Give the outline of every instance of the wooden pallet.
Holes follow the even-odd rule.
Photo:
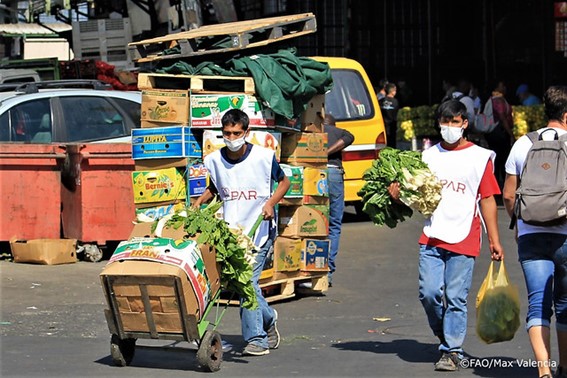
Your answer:
[[[264,297],[268,303],[275,302],[295,297],[298,292],[313,294],[321,294],[328,290],[328,282],[327,273],[314,275],[302,274],[291,277],[282,277],[275,276],[274,279],[265,280],[260,282],[260,286]],[[239,305],[239,300],[228,300],[222,294],[221,296],[220,303],[234,305]],[[311,283],[311,288],[304,290],[297,287],[300,283]]]
[[[194,93],[231,92],[236,92],[250,94],[255,94],[255,88],[253,77],[210,76],[192,75],[158,74],[152,73],[140,73],[138,76],[138,87],[140,90],[157,89],[177,89],[190,90]]]
[[[188,31],[131,43],[128,46],[131,59],[138,62],[148,62],[166,59],[176,59],[214,53],[229,52],[237,50],[262,46],[272,43],[316,32],[316,19],[312,13],[304,13],[295,15],[275,17],[203,26],[199,28]],[[164,54],[164,51],[175,47],[180,48],[180,53]],[[223,42],[222,47],[219,42]]]

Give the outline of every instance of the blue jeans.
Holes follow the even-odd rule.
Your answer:
[[[518,240],[518,250],[519,260],[524,274],[528,295],[528,311],[526,319],[526,329],[536,326],[542,326],[549,327],[554,305],[556,314],[556,328],[561,331],[567,331],[567,235],[548,233],[533,233],[520,236]]]
[[[475,258],[470,256],[454,253],[441,248],[424,245],[420,245],[419,270],[419,298],[425,310],[430,327],[435,335],[445,340],[439,346],[440,352],[455,352],[462,355],[463,351],[462,346],[467,332],[467,299],[472,280]]]
[[[328,186],[330,203],[329,222],[329,233],[330,247],[328,264],[330,272],[333,273],[336,269],[336,260],[339,250],[339,244],[341,232],[342,222],[345,204],[344,203],[344,170],[340,168],[330,167],[328,169]]]
[[[273,239],[269,239],[256,254],[256,259],[254,267],[252,280],[258,303],[258,307],[254,310],[250,310],[240,307],[240,312],[242,332],[243,337],[246,342],[257,345],[264,348],[268,348],[267,330],[272,326],[275,321],[275,312],[268,304],[263,295],[258,282],[269,250],[273,248]]]

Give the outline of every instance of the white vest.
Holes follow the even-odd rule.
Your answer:
[[[245,234],[249,233],[262,210],[263,206],[271,195],[272,188],[271,171],[274,151],[257,146],[253,146],[248,156],[242,161],[236,164],[231,164],[223,158],[219,150],[205,157],[204,164],[207,169],[223,203],[223,219],[232,227],[238,227],[243,229]],[[255,246],[261,247],[268,239],[270,227],[270,221],[263,221],[256,232],[254,238]]]
[[[443,184],[441,201],[431,217],[426,220],[423,230],[424,234],[430,238],[435,238],[453,244],[463,241],[470,232],[473,219],[478,213],[478,189],[489,159],[494,160],[495,156],[494,152],[475,145],[456,151],[444,150],[439,143],[423,152],[422,157],[423,161],[427,163],[430,169]]]

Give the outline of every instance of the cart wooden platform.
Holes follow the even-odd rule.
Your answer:
[[[203,26],[199,28],[188,31],[131,43],[128,44],[129,53],[132,60],[142,63],[166,59],[176,59],[214,53],[228,52],[261,46],[316,32],[316,20],[312,12],[294,15],[274,17]],[[177,52],[164,53],[173,48],[178,48]]]

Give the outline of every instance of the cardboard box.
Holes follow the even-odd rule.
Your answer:
[[[195,136],[187,126],[174,126],[172,127],[142,128],[132,129],[132,156],[133,160],[146,159],[177,158],[191,157],[194,158],[202,158],[202,141]]]
[[[298,117],[293,119],[288,119],[280,115],[276,115],[275,124],[276,124],[275,128],[285,131],[299,131],[315,133],[323,133],[323,124],[325,113],[325,94],[314,96],[307,104],[305,111]]]
[[[302,244],[301,239],[295,239],[278,236],[274,242],[274,272],[298,271],[300,269],[301,251],[301,246]]]
[[[280,164],[281,167],[285,174],[290,180],[290,186],[288,190],[284,196],[284,198],[302,198],[304,193],[303,188],[304,183],[303,176],[303,167],[299,166],[295,166],[284,164]],[[273,187],[277,186],[275,182]]]
[[[328,142],[326,133],[305,133],[288,134],[282,141],[281,150],[281,161],[284,162],[295,165],[303,165],[302,162],[321,163],[329,161],[327,155]]]
[[[183,168],[185,169],[195,161],[195,159],[187,158],[162,158],[158,159],[144,159],[135,161],[135,171],[150,171],[163,169],[175,167],[178,168]]]
[[[279,235],[283,236],[300,238],[304,237],[323,236],[328,236],[328,231],[329,223],[328,219],[329,213],[329,207],[321,205],[304,205],[300,206],[280,206],[278,214],[279,220]]]
[[[329,197],[328,188],[328,168],[321,169],[308,167],[303,168],[303,191],[304,195],[317,196]]]
[[[151,222],[156,221],[167,215],[172,214],[185,208],[185,203],[178,202],[161,205],[142,208],[136,208],[135,211],[136,216],[136,220],[140,222]]]
[[[141,119],[143,121],[177,123],[181,125],[190,125],[190,117],[189,104],[190,92],[186,90],[142,90]]]
[[[329,206],[329,197],[317,196],[305,195],[299,198],[283,198],[279,203],[280,205],[289,206],[314,205],[322,205]]]
[[[74,263],[77,261],[76,252],[77,239],[34,239],[25,241],[21,240],[14,240],[10,241],[10,246],[12,255],[15,263],[33,263],[47,265],[52,265]]]
[[[151,171],[136,171],[132,172],[134,203],[138,204],[143,203],[151,203],[167,201],[171,201],[185,199],[187,193],[186,184],[183,176],[177,168],[168,168],[166,169]]]
[[[208,184],[208,172],[204,165],[205,164],[194,164],[189,167],[188,178],[188,197],[197,197],[201,195],[205,190]]]
[[[300,270],[305,271],[328,271],[328,260],[330,248],[330,240],[326,239],[318,239],[306,238],[302,239],[301,258],[301,265]]]
[[[156,121],[144,120],[140,120],[140,127],[143,128],[147,128],[166,127],[170,127],[185,126],[190,127],[189,122],[182,123],[178,122],[166,122]]]
[[[235,109],[239,109],[245,112],[248,116],[250,120],[249,127],[271,127],[275,125],[275,115],[272,110],[262,105],[259,99],[252,95],[244,94],[192,94],[190,98],[191,118],[191,126],[197,128],[222,128],[221,120],[223,116],[228,110]]]
[[[199,297],[208,286],[207,298],[211,299],[220,288],[220,277],[214,249],[208,245],[199,245],[197,248],[196,243],[177,243],[160,239],[163,245],[169,243],[166,248],[179,250],[191,256],[187,259],[195,263],[191,266],[193,276],[188,275],[186,270],[175,264],[149,260],[144,260],[144,255],[149,256],[156,250],[145,248],[125,249],[133,242],[126,242],[122,245],[121,254],[128,252],[132,254],[138,253],[141,257],[123,258],[110,262],[104,269],[100,275],[109,308],[112,297],[118,304],[119,315],[124,331],[135,332],[151,332],[147,322],[147,316],[143,301],[143,291],[147,292],[155,327],[157,332],[183,333],[184,329],[179,312],[179,307],[174,286],[165,284],[178,276],[181,282],[180,291],[185,301],[185,306],[184,310],[189,319],[189,323],[196,326],[186,331],[199,337],[196,325],[209,301]],[[106,290],[107,286],[111,286],[111,293]],[[110,310],[106,310],[107,319],[110,315]],[[145,242],[138,241],[138,247]]]
[[[276,158],[279,162],[281,154],[281,140],[282,136],[280,132],[272,131],[249,130],[249,133],[246,139],[247,142],[267,148],[272,149],[275,153]],[[203,158],[215,151],[220,149],[225,146],[223,136],[221,130],[204,130],[203,135]]]

